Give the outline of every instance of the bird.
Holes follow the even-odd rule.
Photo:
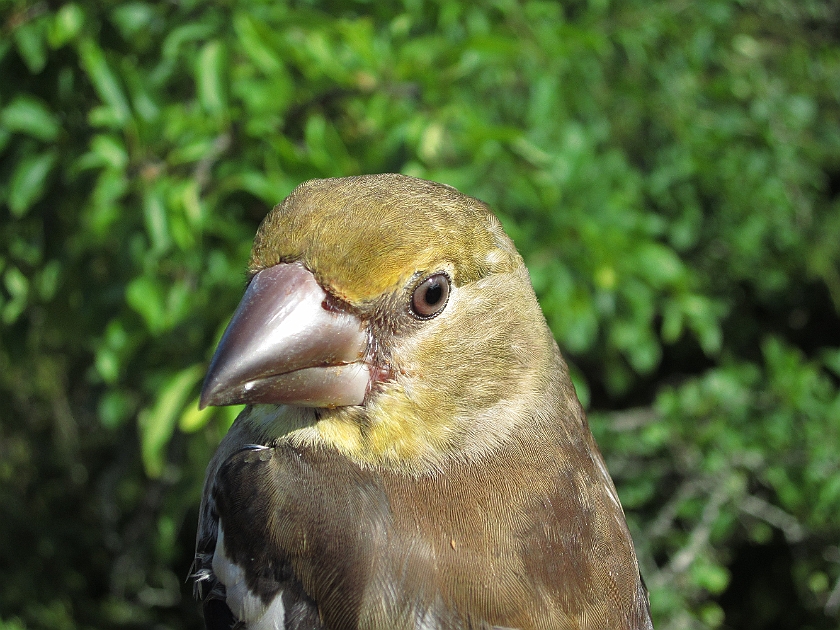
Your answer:
[[[487,204],[450,186],[394,173],[307,180],[267,214],[257,231],[248,265],[246,289],[209,365],[200,396],[200,407],[245,404],[208,465],[200,509],[193,577],[207,629],[267,630],[651,629],[650,604],[619,497],[572,384],[569,370],[539,306],[525,262]]]

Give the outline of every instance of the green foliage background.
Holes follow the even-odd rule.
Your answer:
[[[625,505],[648,584],[657,628],[838,628],[840,617],[840,6],[830,0],[459,1],[421,0],[381,3],[353,0],[178,2],[0,0],[0,567],[0,628],[199,628],[200,619],[184,579],[188,573],[203,469],[237,409],[196,410],[198,388],[214,344],[241,295],[249,246],[260,219],[298,183],[308,178],[394,171],[445,182],[492,204],[525,257],[548,320],[575,371],[578,388]]]

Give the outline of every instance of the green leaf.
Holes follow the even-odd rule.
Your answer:
[[[116,170],[124,170],[128,163],[129,159],[126,149],[121,139],[113,135],[100,134],[95,136],[91,142],[91,151],[99,158],[98,163],[104,165]]]
[[[289,189],[288,181],[279,181],[273,178],[270,178],[263,173],[255,171],[247,171],[232,177],[230,182],[231,186],[248,192],[259,198],[267,204],[275,204],[284,196],[281,191]]]
[[[94,359],[94,365],[97,372],[104,382],[108,384],[112,384],[116,383],[119,376],[120,368],[120,362],[118,354],[112,349],[104,346],[97,350]]]
[[[692,578],[697,585],[714,594],[719,594],[725,589],[729,582],[729,572],[724,568],[706,559],[699,558],[691,565],[691,574]]]
[[[707,628],[717,628],[723,625],[725,618],[724,610],[718,604],[711,602],[703,605],[700,609],[699,617]],[[710,589],[708,589],[712,592],[717,592]]]
[[[166,380],[160,390],[153,406],[140,412],[138,428],[140,435],[142,459],[147,475],[152,478],[157,478],[162,474],[165,463],[165,449],[173,433],[177,421],[191,395],[192,391],[204,374],[204,365],[196,364],[179,372]]]
[[[126,39],[130,39],[138,32],[148,28],[155,16],[153,6],[142,2],[126,2],[115,7],[111,14],[111,18]]]
[[[207,40],[215,30],[212,24],[206,22],[196,21],[189,21],[168,31],[162,45],[161,52],[161,56],[166,60],[175,59],[180,53],[181,47],[188,42]]]
[[[156,280],[145,276],[140,276],[131,281],[126,288],[125,294],[127,303],[138,313],[143,317],[150,332],[154,334],[161,332],[165,327],[166,316],[164,290]]]
[[[2,305],[2,321],[6,324],[14,323],[18,319],[25,309],[27,305],[29,296],[29,279],[16,267],[10,267],[5,272],[3,276],[4,285],[12,299]]]
[[[157,189],[152,189],[147,191],[144,197],[143,207],[146,230],[152,244],[153,253],[158,254],[168,250],[171,246],[172,241],[169,229],[167,210],[162,194]]]
[[[186,433],[192,433],[204,427],[214,416],[216,411],[216,407],[208,407],[204,409],[199,409],[199,399],[195,398],[192,403],[187,406],[180,418],[178,425],[180,430]]]
[[[5,619],[0,619],[0,630],[27,630],[27,627],[21,619],[17,617],[12,617]]]
[[[49,40],[50,44],[53,48],[57,48],[75,39],[81,31],[85,21],[85,15],[81,8],[75,3],[71,3],[65,5],[57,11],[52,22],[49,34]]]
[[[121,201],[130,185],[125,173],[111,170],[103,170],[98,178],[91,195],[90,204],[85,210],[84,217],[87,230],[91,234],[101,237],[105,236],[113,226],[122,216],[122,208]]]
[[[245,405],[229,405],[219,409],[219,414],[223,421],[224,428],[227,429],[231,426],[239,415],[246,407]]]
[[[707,355],[712,356],[720,351],[723,339],[719,319],[724,311],[720,305],[705,297],[697,294],[690,294],[681,298],[681,305],[689,328],[695,332],[702,348]]]
[[[8,198],[8,204],[13,216],[21,218],[43,194],[48,176],[56,161],[57,155],[53,150],[25,158],[18,164],[12,175]]]
[[[43,265],[40,269],[37,278],[37,289],[39,297],[45,302],[51,301],[55,295],[58,287],[61,274],[61,263],[54,259]]]
[[[114,122],[121,125],[126,123],[132,115],[121,85],[108,63],[102,50],[97,43],[90,39],[84,39],[79,46],[79,52],[83,68],[93,84],[99,96],[108,106]]]
[[[673,250],[661,244],[653,242],[649,242],[641,245],[636,253],[636,263],[639,271],[652,287],[659,288],[674,284],[684,274],[684,268],[680,259]]]
[[[204,45],[199,54],[196,69],[199,99],[205,111],[217,117],[225,116],[227,107],[226,98],[226,87],[224,78],[225,56],[225,50],[221,42],[213,40]]]
[[[14,30],[14,37],[18,51],[32,74],[39,74],[47,64],[47,44],[45,30],[45,22],[40,18],[23,24]]]
[[[673,343],[678,340],[683,330],[683,315],[678,304],[673,301],[669,300],[663,308],[661,332],[662,340],[666,343]]]
[[[111,390],[105,393],[99,402],[98,409],[98,414],[102,425],[110,429],[115,429],[123,425],[130,415],[134,406],[130,396],[124,392]]]
[[[24,133],[38,139],[46,141],[55,140],[58,135],[60,128],[56,118],[42,102],[29,96],[19,96],[0,112],[0,124],[10,131]]]
[[[271,75],[283,69],[283,64],[276,51],[266,44],[259,31],[259,27],[253,18],[243,13],[237,13],[234,17],[233,22],[234,28],[245,52],[257,67],[267,75]]]
[[[829,368],[836,376],[840,377],[840,349],[828,349],[823,352],[823,361],[827,368]]]

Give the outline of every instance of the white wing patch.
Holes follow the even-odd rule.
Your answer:
[[[238,620],[246,623],[249,630],[283,630],[285,626],[285,611],[282,598],[282,591],[278,591],[273,600],[267,605],[247,587],[244,569],[230,560],[225,554],[224,547],[224,533],[221,518],[218,524],[218,535],[212,563],[213,571],[220,582],[226,587],[226,602],[233,614]]]

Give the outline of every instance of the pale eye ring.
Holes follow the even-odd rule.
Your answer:
[[[412,314],[421,319],[430,319],[440,314],[446,306],[450,292],[450,281],[448,276],[442,272],[431,275],[420,283],[413,291],[410,305]]]

